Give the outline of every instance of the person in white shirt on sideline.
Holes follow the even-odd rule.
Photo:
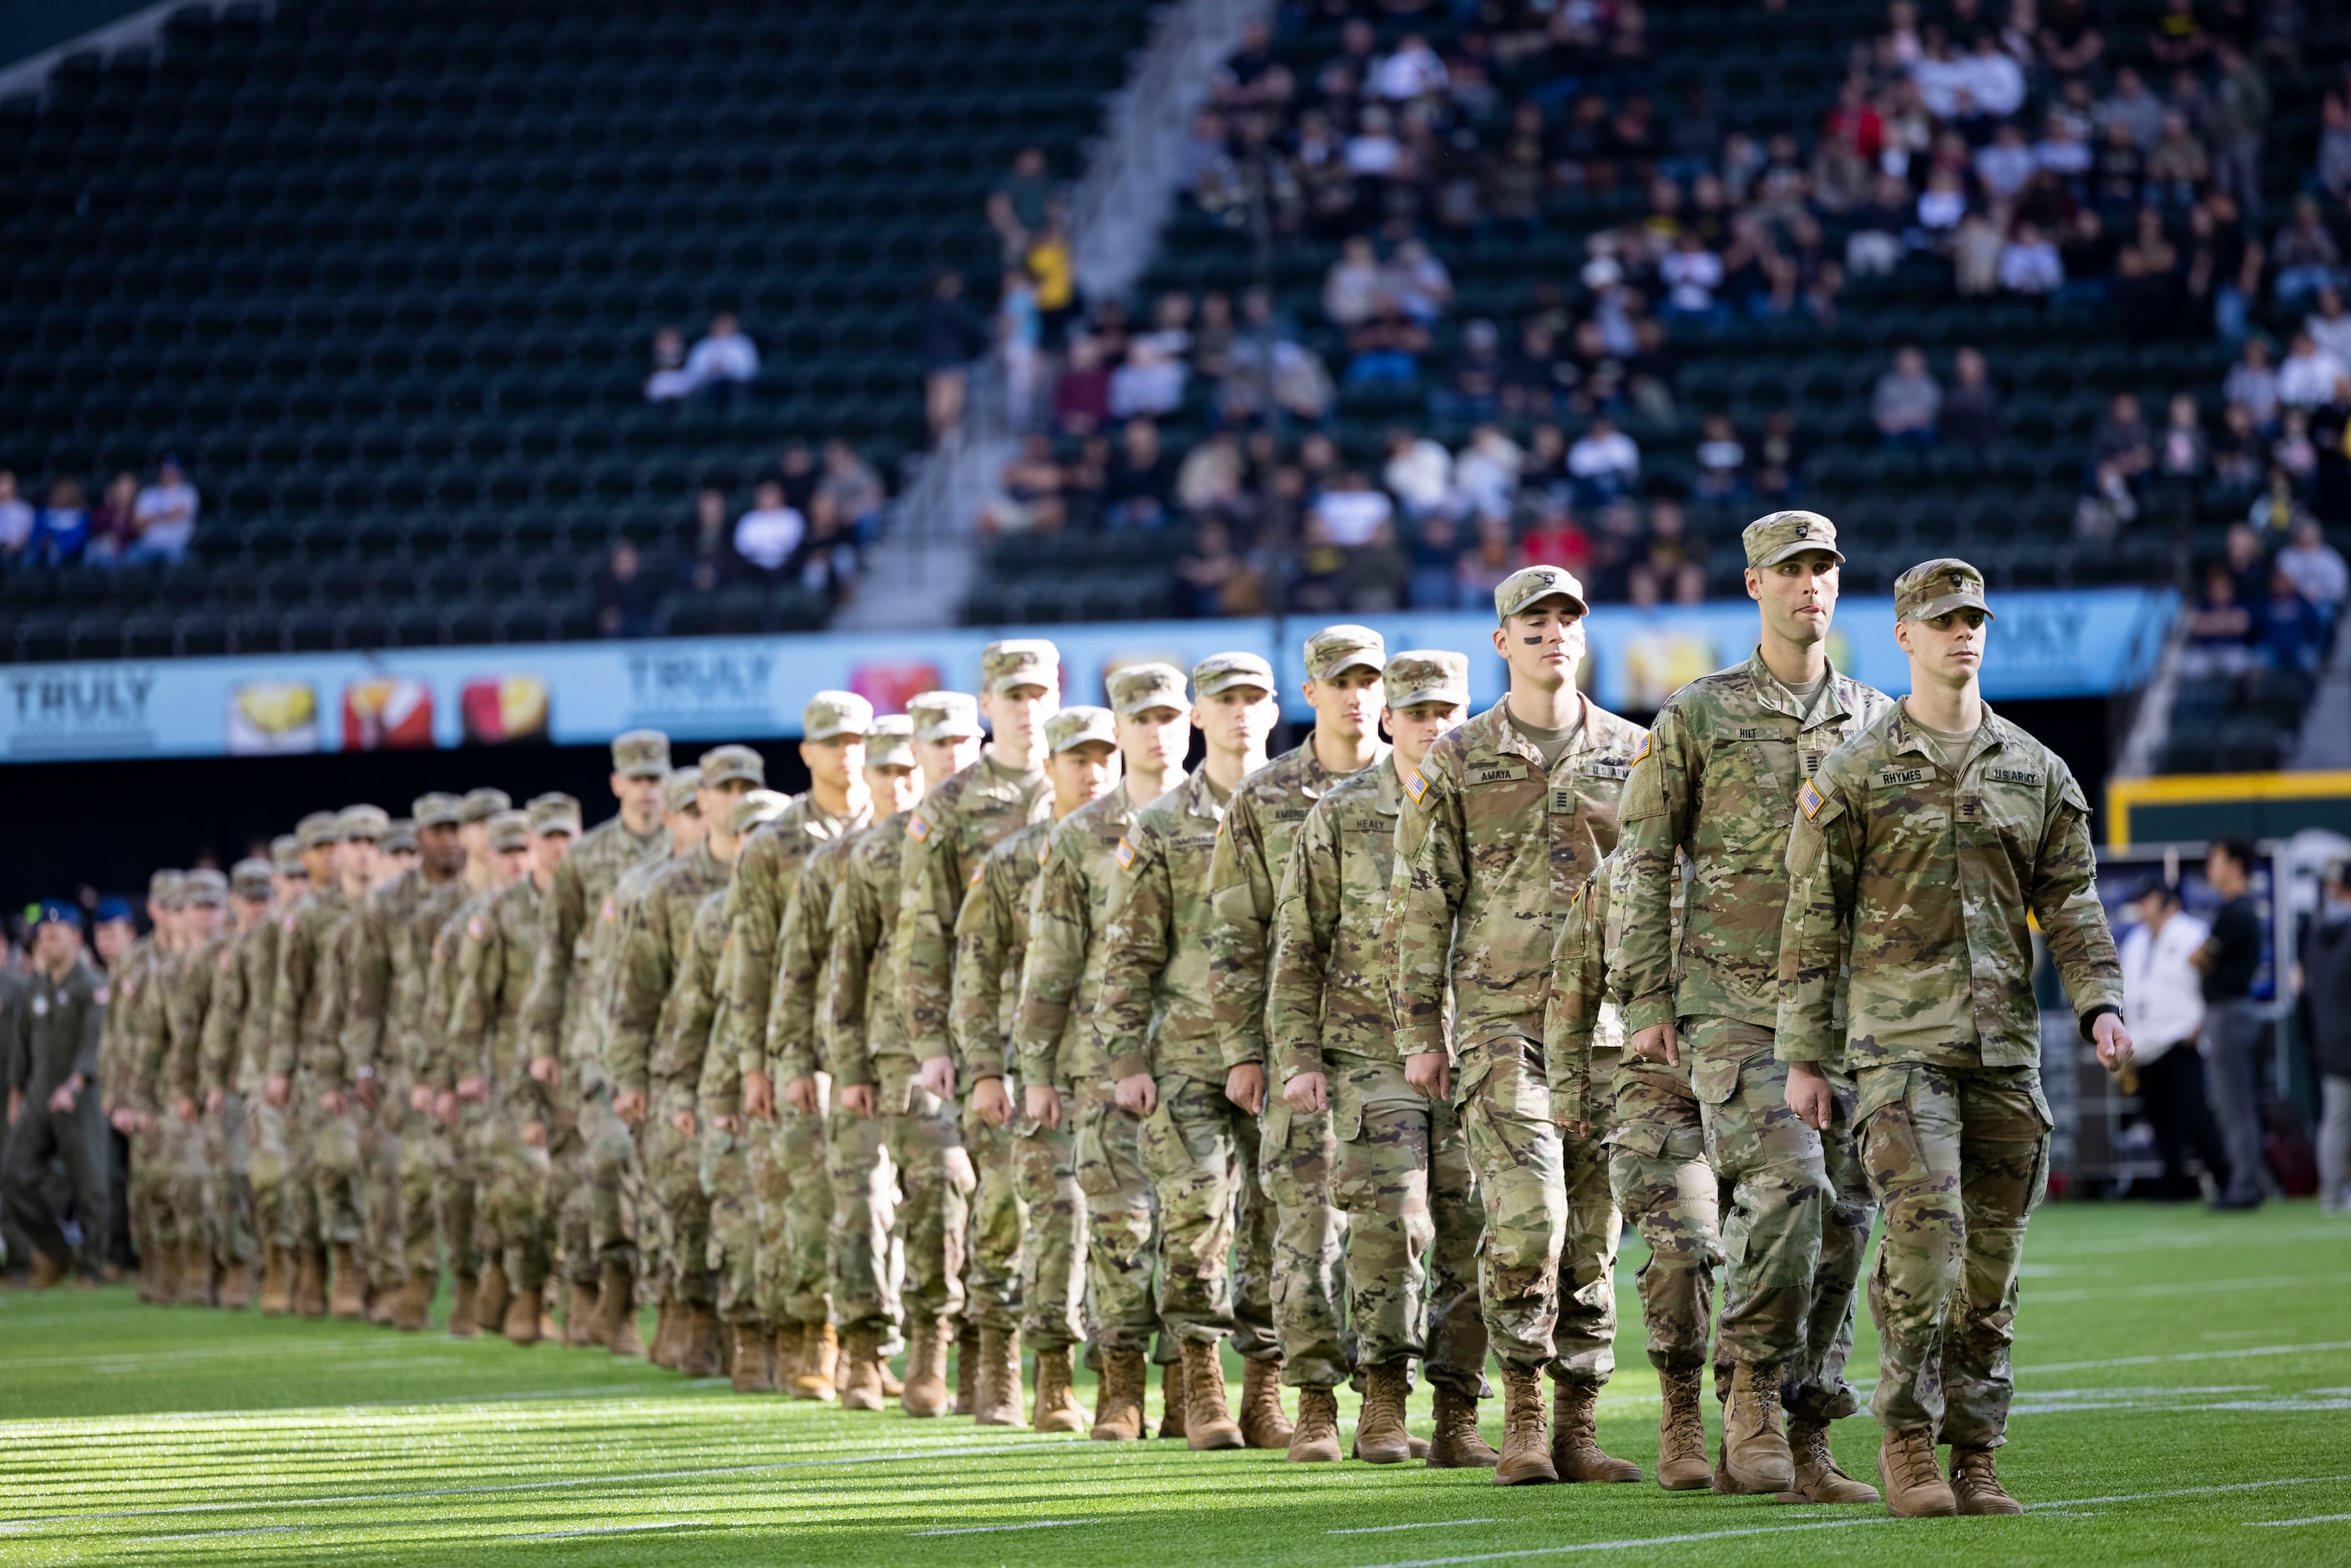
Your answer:
[[[721,404],[731,404],[758,375],[761,362],[756,343],[741,331],[737,317],[729,311],[715,315],[707,334],[695,344],[687,358],[684,370],[696,390],[706,392]]]
[[[2200,973],[2190,961],[2210,935],[2209,925],[2183,910],[2177,888],[2158,882],[2130,906],[2140,923],[2124,933],[2119,945],[2127,1015],[2132,1021],[2135,1047],[2133,1070],[2144,1114],[2153,1131],[2165,1170],[2153,1193],[2163,1199],[2194,1199],[2199,1195],[2197,1182],[2186,1173],[2186,1155],[2193,1152],[2218,1185],[2229,1166],[2207,1099],[2201,1057],[2196,1046],[2206,1016]]]

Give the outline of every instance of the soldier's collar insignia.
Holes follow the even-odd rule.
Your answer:
[[[1130,869],[1135,858],[1135,852],[1128,838],[1122,836],[1114,851],[1114,859],[1122,870]]]
[[[910,814],[904,830],[906,834],[919,842],[925,841],[933,831],[930,823],[918,813]]]
[[[1422,801],[1428,788],[1428,784],[1417,768],[1407,769],[1401,782],[1416,805]]]
[[[1812,781],[1808,779],[1800,790],[1799,802],[1808,820],[1814,818],[1824,803],[1823,797],[1820,794]]]

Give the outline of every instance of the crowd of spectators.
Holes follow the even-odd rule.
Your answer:
[[[81,482],[70,475],[52,480],[44,504],[37,506],[22,493],[16,473],[0,470],[0,569],[50,568],[84,564],[110,567],[149,561],[170,562],[183,559],[193,539],[202,499],[175,456],[165,455],[147,483],[128,470],[115,476],[93,505]]]
[[[2237,675],[2266,669],[2312,685],[2341,625],[2346,596],[2351,596],[2351,569],[2310,517],[2295,518],[2282,536],[2266,537],[2252,523],[2236,524],[2228,532],[2224,556],[2207,564],[2189,620],[2189,643],[2184,670],[2191,675]]]

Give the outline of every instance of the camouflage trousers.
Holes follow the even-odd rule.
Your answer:
[[[440,1172],[449,1155],[445,1147],[447,1133],[431,1112],[409,1112],[403,1127],[396,1178],[399,1249],[402,1269],[406,1274],[436,1273],[441,1264],[437,1245]]]
[[[1586,1137],[1567,1139],[1552,1121],[1541,1044],[1526,1036],[1505,1036],[1464,1051],[1456,1100],[1488,1218],[1479,1274],[1484,1313],[1495,1356],[1509,1364],[1549,1369],[1559,1381],[1598,1387],[1613,1375],[1615,1319],[1613,1276],[1622,1219],[1609,1188],[1607,1135],[1611,1107],[1597,1107]],[[1593,1080],[1614,1074],[1614,1052],[1594,1055]]]
[[[884,1118],[836,1110],[827,1119],[827,1162],[834,1208],[829,1239],[831,1291],[837,1324],[844,1333],[855,1328],[893,1333],[901,1320],[901,1303],[891,1255],[899,1205],[897,1169],[890,1155],[888,1124]]]
[[[964,1322],[1010,1334],[1019,1330],[1024,1313],[1020,1251],[1027,1223],[1027,1207],[1016,1166],[1016,1135],[1014,1126],[995,1127],[974,1113],[967,1092],[961,1119],[961,1135],[974,1172],[975,1186],[970,1207],[966,1265]]]
[[[256,1260],[260,1253],[255,1229],[253,1194],[249,1177],[250,1155],[247,1141],[248,1112],[243,1095],[230,1092],[217,1115],[206,1115],[204,1124],[204,1206],[207,1215],[214,1261],[225,1269],[239,1269]]]
[[[1686,1081],[1677,1082],[1676,1069],[1626,1067],[1615,1075],[1614,1124],[1608,1135],[1610,1186],[1620,1213],[1641,1233],[1651,1252],[1636,1276],[1648,1360],[1660,1370],[1690,1371],[1706,1365],[1717,1272],[1722,1266],[1716,1178],[1706,1159],[1699,1106]],[[1726,1391],[1730,1385],[1727,1373],[1718,1382]]]
[[[1853,1148],[1851,1082],[1841,1073],[1832,1074],[1834,1099],[1832,1126],[1826,1138],[1804,1125],[1786,1105],[1787,1067],[1773,1059],[1773,1031],[1729,1019],[1692,1019],[1684,1038],[1695,1053],[1693,1082],[1704,1122],[1708,1154],[1723,1197],[1722,1240],[1727,1264],[1719,1353],[1724,1361],[1778,1368],[1784,1404],[1792,1413],[1824,1421],[1854,1413],[1860,1402],[1842,1375],[1851,1347],[1855,1299],[1874,1208]]]
[[[918,1065],[911,1056],[893,1054],[876,1058],[877,1103],[887,1125],[890,1154],[898,1169],[903,1202],[898,1217],[898,1235],[904,1254],[903,1305],[907,1317],[960,1320],[965,1307],[963,1276],[968,1242],[971,1200],[977,1183],[969,1152],[964,1147],[954,1107],[915,1082]]]
[[[208,1247],[204,1173],[204,1133],[202,1121],[183,1122],[168,1104],[158,1113],[153,1128],[139,1133],[132,1144],[133,1232],[161,1247]]]
[[[679,1127],[674,1119],[682,1113],[691,1115],[695,1111],[695,1092],[692,1087],[677,1086],[657,1090],[650,1098],[648,1113],[634,1130],[638,1166],[643,1172],[649,1210],[640,1215],[639,1239],[658,1236],[658,1247],[646,1249],[660,1256],[664,1270],[657,1278],[649,1269],[644,1278],[647,1288],[665,1287],[680,1300],[699,1304],[714,1303],[716,1285],[707,1267],[712,1221],[711,1198],[704,1185],[705,1129],[698,1122],[691,1132]]]
[[[757,1284],[758,1239],[758,1205],[750,1160],[751,1134],[722,1126],[715,1118],[704,1117],[699,1176],[707,1199],[707,1227],[700,1253],[694,1252],[690,1239],[677,1238],[673,1270],[679,1279],[697,1270],[714,1283],[713,1303],[729,1322],[747,1323],[764,1321]]]
[[[528,1112],[507,1107],[486,1118],[482,1128],[478,1219],[486,1230],[498,1239],[501,1265],[511,1289],[522,1291],[546,1288],[551,1270],[551,1241],[549,1206],[553,1185],[553,1163],[545,1142],[534,1146],[522,1135]]]
[[[593,1281],[602,1261],[641,1269],[648,1278],[659,1274],[660,1259],[642,1254],[637,1218],[653,1207],[630,1128],[611,1111],[611,1091],[597,1072],[577,1103],[577,1141],[567,1140],[568,1163],[576,1173],[573,1188],[586,1199],[585,1257],[566,1258],[566,1271],[573,1280]]]
[[[72,1110],[51,1111],[47,1103],[55,1087],[37,1081],[26,1086],[25,1102],[15,1123],[0,1128],[0,1203],[4,1203],[12,1247],[18,1239],[47,1253],[54,1262],[67,1263],[69,1248],[59,1204],[68,1194],[81,1239],[73,1261],[86,1280],[101,1278],[110,1228],[109,1130],[97,1087],[85,1087]],[[50,1176],[53,1164],[62,1166],[68,1176],[66,1192],[60,1193]],[[30,1256],[10,1253],[11,1267],[28,1264]]]
[[[1261,1121],[1258,1176],[1272,1211],[1274,1234],[1270,1256],[1272,1315],[1288,1385],[1330,1389],[1347,1380],[1354,1362],[1353,1338],[1345,1324],[1347,1217],[1332,1199],[1332,1181],[1339,1153],[1330,1112],[1296,1113],[1275,1090],[1270,1092]]]
[[[289,1193],[294,1185],[287,1112],[270,1105],[261,1093],[262,1084],[257,1078],[246,1081],[242,1097],[245,1112],[241,1131],[245,1153],[245,1174],[251,1194],[254,1232],[261,1245],[290,1246],[295,1239]]]
[[[1019,1251],[1019,1331],[1031,1349],[1056,1349],[1082,1343],[1090,1210],[1076,1174],[1074,1134],[1066,1126],[1056,1130],[1023,1118],[1011,1126],[1012,1168],[1021,1208],[1022,1225]],[[1147,1301],[1148,1224],[1144,1245]]]
[[[824,1113],[805,1113],[779,1103],[773,1122],[751,1124],[747,1133],[749,1166],[755,1200],[754,1272],[761,1315],[775,1322],[825,1322],[831,1314],[826,1242],[834,1203],[827,1161]],[[819,1079],[820,1095],[827,1081]]]
[[[361,1210],[367,1194],[362,1176],[359,1109],[346,1090],[343,1111],[331,1113],[323,1106],[316,1084],[306,1087],[298,1082],[297,1098],[310,1154],[317,1239],[324,1244],[360,1247],[366,1236]]]
[[[1889,1431],[1928,1427],[1941,1443],[1979,1447],[2001,1446],[2013,1389],[2010,1361],[2022,1245],[2030,1212],[2046,1193],[2052,1119],[2035,1068],[1954,1068],[1901,1062],[1859,1070],[1855,1119],[1870,1188],[1886,1215],[1886,1229],[1870,1286],[1870,1305],[1880,1341],[1880,1375],[1871,1408]]]
[[[1261,1134],[1258,1120],[1226,1099],[1223,1085],[1168,1073],[1156,1077],[1157,1105],[1139,1127],[1137,1148],[1142,1167],[1155,1186],[1160,1223],[1159,1316],[1167,1331],[1179,1339],[1213,1343],[1229,1335],[1238,1353],[1253,1360],[1279,1356],[1280,1346],[1273,1322],[1270,1281],[1275,1215],[1259,1176]]]
[[[462,1280],[474,1280],[484,1264],[479,1231],[481,1218],[477,1193],[484,1177],[491,1113],[485,1104],[460,1100],[455,1125],[444,1124],[435,1117],[429,1147],[431,1164],[430,1212],[435,1217],[451,1272]]]
[[[1405,1082],[1401,1064],[1349,1059],[1332,1062],[1326,1074],[1337,1156],[1332,1197],[1344,1217],[1344,1270],[1348,1315],[1357,1339],[1358,1361],[1367,1368],[1417,1359],[1428,1381],[1474,1399],[1484,1394],[1488,1335],[1479,1308],[1477,1262],[1486,1218],[1459,1117],[1451,1105],[1429,1100]]]
[[[386,1083],[377,1107],[355,1106],[360,1157],[358,1204],[362,1228],[361,1255],[373,1284],[378,1291],[397,1291],[404,1274],[401,1170],[406,1157],[408,1111],[404,1075]]]
[[[1081,1195],[1084,1225],[1084,1308],[1093,1340],[1105,1349],[1142,1348],[1160,1328],[1153,1280],[1159,1249],[1157,1195],[1141,1154],[1142,1121],[1117,1107],[1109,1082],[1085,1083],[1064,1100],[1072,1117],[1068,1156],[1071,1175]],[[1038,1294],[1030,1292],[1031,1312],[1042,1310]]]

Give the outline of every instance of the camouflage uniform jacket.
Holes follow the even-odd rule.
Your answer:
[[[831,1049],[821,1004],[829,974],[833,912],[853,844],[872,825],[869,823],[828,842],[810,856],[786,906],[764,1040],[756,1047],[745,1043],[737,1058],[738,1074],[765,1070],[782,1082],[810,1077],[831,1068]]]
[[[718,860],[705,842],[688,854],[673,857],[655,873],[628,913],[620,944],[612,960],[611,1026],[604,1063],[616,1092],[643,1092],[651,1087],[655,1035],[663,1009],[685,955],[696,909],[710,894],[726,888],[731,866]],[[699,1051],[692,1067],[700,1068]]]
[[[909,1049],[917,1060],[954,1056],[952,1017],[956,921],[974,874],[993,847],[1050,812],[1051,792],[1040,767],[1017,773],[998,762],[992,747],[977,760],[933,789],[909,816],[904,836],[896,938],[900,978],[895,988],[881,994],[898,999]]]
[[[489,1084],[492,1101],[528,1120],[544,1120],[548,1113],[548,1091],[528,1073],[528,1059],[521,1054],[519,1018],[528,989],[534,979],[544,921],[544,891],[527,874],[494,894],[469,903],[456,926],[453,956],[448,963],[450,993],[439,1089],[452,1089],[456,1079],[479,1075]]]
[[[1624,944],[1612,959],[1619,988],[1632,999],[1625,1022],[1629,1030],[1708,1016],[1771,1029],[1776,1022],[1779,985],[1778,944],[1786,895],[1785,856],[1798,791],[1831,750],[1872,723],[1890,702],[1881,692],[1834,672],[1809,715],[1764,664],[1759,650],[1743,664],[1703,677],[1675,693],[1658,714],[1625,789],[1623,806]],[[1685,852],[1693,885],[1677,951],[1669,947],[1667,905],[1674,891],[1677,850]]]
[[[871,822],[871,806],[861,797],[852,814],[836,817],[817,804],[812,795],[801,795],[773,822],[757,828],[739,848],[727,891],[727,917],[732,939],[711,1049],[735,1057],[738,1072],[768,1072],[768,1033],[784,922],[797,887],[810,859],[826,845]]]
[[[104,1004],[99,1079],[107,1108],[137,1106],[132,1079],[135,1059],[129,1043],[136,1020],[156,1003],[152,977],[162,956],[153,935],[139,938],[107,977],[100,1000]]]
[[[1106,954],[1093,1028],[1113,1080],[1143,1073],[1183,1076],[1221,1088],[1228,1073],[1208,989],[1209,944],[1216,920],[1207,882],[1228,799],[1210,782],[1204,766],[1142,810],[1113,857],[1119,870],[1104,915]]]
[[[1842,1048],[1848,1071],[1903,1062],[2005,1068],[2037,1064],[2042,1051],[2028,916],[2036,921],[2085,1033],[2095,1013],[2122,1007],[2118,956],[2097,893],[2086,801],[2063,760],[1988,707],[1957,778],[1944,772],[1898,703],[1829,756],[1802,791],[1786,859],[1791,883],[1782,939],[1777,1053],[1782,1061],[1835,1062]],[[1844,1040],[1835,1038],[1838,990],[1845,1005]]]
[[[1012,1044],[1023,1083],[1066,1087],[1103,1078],[1108,1069],[1092,1029],[1107,954],[1107,913],[1114,881],[1122,874],[1117,856],[1139,813],[1123,783],[1049,829],[1045,856],[1031,894],[1028,943],[1020,978]]]
[[[399,1015],[395,977],[410,944],[414,914],[438,888],[413,867],[390,884],[374,891],[356,910],[346,952],[343,1054],[353,1069],[371,1064],[388,1073],[415,1069],[417,1047]]]
[[[1267,1015],[1277,900],[1294,842],[1317,801],[1344,778],[1318,762],[1311,735],[1306,742],[1244,778],[1233,793],[1213,852],[1207,888],[1216,920],[1210,936],[1209,995],[1227,1067],[1267,1061]],[[1386,759],[1384,744],[1373,767]]]
[[[538,965],[523,1005],[522,1046],[528,1057],[554,1056],[576,1071],[595,1062],[592,1042],[604,1021],[597,1016],[596,1001],[601,993],[593,962],[595,939],[618,923],[613,895],[622,875],[632,867],[660,863],[670,857],[670,838],[665,828],[640,839],[617,814],[580,837],[562,860],[546,894]]]
[[[1590,1121],[1594,1100],[1622,1088],[1628,1078],[1650,1078],[1686,1099],[1690,1098],[1694,1064],[1685,1041],[1683,1061],[1676,1068],[1625,1054],[1627,1037],[1619,975],[1611,959],[1620,950],[1626,923],[1626,852],[1622,842],[1579,892],[1562,925],[1552,965],[1552,989],[1545,1016],[1545,1063],[1553,1122],[1564,1125]],[[1669,919],[1677,932],[1683,902],[1677,894],[1669,905]]]
[[[214,1005],[223,961],[231,953],[230,937],[224,935],[206,942],[202,947],[183,956],[163,998],[168,1042],[157,1087],[158,1099],[164,1106],[182,1096],[202,1103],[205,1088],[203,1072],[203,1042],[207,1019]]]
[[[967,1081],[1005,1075],[1010,1061],[1009,1040],[1030,925],[1031,893],[1037,882],[1053,824],[1038,821],[1004,841],[971,869],[969,888],[957,918],[952,1017],[959,1066]]]
[[[1576,891],[1616,843],[1618,797],[1645,731],[1585,700],[1581,734],[1547,775],[1537,749],[1509,723],[1508,698],[1438,738],[1418,768],[1404,775],[1396,855],[1385,919],[1401,1054],[1408,1055],[1475,1047],[1510,1035],[1540,1040],[1557,925]],[[1458,1013],[1452,1041],[1446,1036],[1445,1002],[1449,982]]]
[[[445,1091],[473,1073],[471,1067],[457,1059],[451,1047],[450,1029],[459,962],[463,955],[466,923],[475,915],[486,910],[503,889],[472,889],[459,881],[464,895],[434,928],[427,942],[419,1007],[422,1021],[418,1032],[423,1052],[416,1077]]]
[[[1296,835],[1280,885],[1266,1024],[1283,1082],[1303,1072],[1320,1072],[1344,1061],[1399,1063],[1382,955],[1384,921],[1403,791],[1393,752],[1374,765],[1340,781],[1317,801]]]
[[[445,1033],[455,948],[462,925],[452,925],[453,919],[477,896],[460,875],[431,888],[407,913],[404,927],[392,946],[391,1008],[396,1037],[405,1041],[405,1061],[413,1082],[433,1082],[445,1068]],[[435,946],[445,927],[453,933],[444,949],[449,959],[435,969]]]
[[[681,1087],[700,1099],[705,1081],[711,1088],[710,1113],[735,1113],[737,1079],[727,1061],[716,1076],[710,1070],[718,1054],[711,1050],[712,1031],[718,1019],[722,957],[731,957],[731,930],[727,909],[733,883],[709,891],[687,915],[685,946],[656,1020],[648,1071],[648,1089],[654,1099]]]
[[[885,1054],[905,1055],[909,1051],[902,1012],[893,1004],[901,970],[897,951],[902,845],[912,811],[893,814],[852,838],[831,912],[826,988],[821,1006],[830,1066],[838,1085],[874,1085],[873,1058]]]
[[[340,1086],[340,1061],[329,1059],[335,1021],[340,1013],[333,991],[335,978],[332,948],[349,909],[340,889],[331,884],[305,892],[280,917],[281,935],[277,972],[273,987],[269,1067],[271,1074],[291,1074],[298,1067],[313,1074],[325,1088]]]
[[[151,1115],[161,1111],[165,1059],[169,1051],[171,999],[184,967],[184,956],[158,947],[148,958],[122,1009],[120,1103]]]
[[[215,953],[212,1003],[206,1013],[199,1050],[199,1082],[202,1093],[237,1092],[258,1070],[251,1050],[261,1037],[255,1022],[256,1015],[266,1017],[279,923],[266,913],[225,940]]]

